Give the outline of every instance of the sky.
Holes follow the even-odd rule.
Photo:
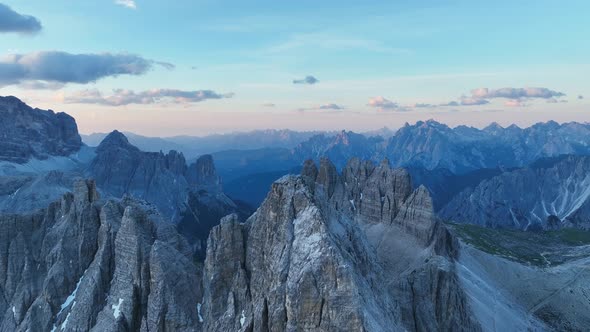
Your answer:
[[[152,136],[199,135],[268,128],[302,130],[342,130],[366,131],[383,127],[396,128],[419,120],[434,119],[452,126],[463,124],[482,127],[492,122],[525,126],[544,120],[590,122],[590,46],[589,1],[504,1],[442,0],[336,1],[112,0],[0,0],[0,95],[15,95],[34,107],[66,112],[76,118],[81,133],[106,132],[116,129]]]

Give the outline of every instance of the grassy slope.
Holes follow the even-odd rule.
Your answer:
[[[529,232],[501,229],[492,229],[474,225],[462,224],[448,224],[454,233],[460,237],[463,241],[483,251],[522,263],[538,266],[552,266],[561,264],[567,261],[587,256],[590,251],[581,246],[590,245],[590,232],[574,229],[566,229],[558,231],[540,232]]]

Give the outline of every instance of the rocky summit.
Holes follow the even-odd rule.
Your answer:
[[[67,156],[77,152],[82,147],[82,143],[75,120],[70,116],[64,113],[55,113],[50,110],[33,109],[14,96],[0,97],[0,133],[0,161],[5,161],[23,164],[32,159],[46,159],[52,156]]]
[[[96,156],[85,172],[86,177],[95,179],[100,192],[107,197],[121,198],[127,195],[145,200],[155,205],[163,215],[179,225],[179,230],[189,241],[199,255],[204,258],[205,245],[210,229],[217,224],[222,217],[231,213],[239,213],[243,216],[249,212],[242,212],[235,203],[222,192],[221,178],[217,175],[212,157],[208,155],[202,156],[188,166],[182,153],[171,151],[166,154],[162,152],[145,152],[130,144],[126,136],[118,131],[114,131],[106,137],[96,149]]]
[[[555,265],[539,268],[526,263],[526,253],[511,251],[524,257],[521,261],[510,255],[502,256],[482,240],[478,231],[460,232],[435,219],[430,193],[422,186],[414,190],[407,170],[390,168],[388,160],[378,165],[352,158],[340,174],[329,160],[322,159],[318,167],[311,161],[305,162],[301,176],[286,176],[274,183],[268,196],[256,213],[243,224],[234,216],[226,217],[210,233],[203,275],[202,319],[204,331],[381,331],[547,331],[554,330],[583,331],[590,321],[590,286],[583,282],[589,275],[588,248],[579,246],[559,247],[549,255]],[[494,235],[499,244],[515,235]]]
[[[69,193],[45,209],[30,215],[7,215],[0,217],[0,289],[0,330],[7,331],[196,331],[199,323],[197,305],[200,294],[198,274],[193,264],[189,244],[175,231],[174,226],[160,217],[153,206],[131,199],[119,201],[100,201],[94,182],[81,180],[75,183],[73,193]]]
[[[203,279],[204,289],[203,315],[205,331],[394,331],[479,330],[479,325],[466,310],[468,304],[457,277],[453,260],[457,252],[458,243],[434,218],[431,199],[424,187],[413,191],[408,173],[400,169],[391,169],[386,161],[378,166],[353,159],[340,175],[333,164],[324,158],[318,168],[311,162],[306,162],[302,176],[286,176],[275,183],[262,207],[243,225],[235,216],[228,216],[213,230],[209,239]]]

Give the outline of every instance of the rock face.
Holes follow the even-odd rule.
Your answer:
[[[188,243],[175,230],[173,225],[163,221],[152,206],[131,199],[104,202],[99,200],[94,181],[77,181],[74,186],[74,192],[64,195],[61,200],[32,215],[9,215],[0,217],[0,292],[0,330],[5,331],[172,331],[197,331],[199,323],[197,304],[200,294],[199,280]]]
[[[187,180],[194,187],[216,193],[222,191],[222,187],[221,178],[217,174],[212,155],[205,155],[198,158],[196,162],[190,165],[187,172]]]
[[[16,213],[20,214],[34,211],[46,207],[67,192],[71,191],[74,179],[63,172],[55,170],[43,174],[0,177],[0,213]]]
[[[441,212],[441,216],[452,221],[462,223],[472,223],[490,227],[513,228],[525,230],[542,229],[558,229],[564,227],[573,227],[585,229],[590,229],[590,157],[580,156],[567,156],[559,158],[541,161],[529,167],[508,172],[484,181],[473,188],[469,188],[456,196]]]
[[[304,160],[309,158],[318,159],[322,157],[330,159],[336,166],[340,168],[345,165],[350,158],[355,157],[362,159],[374,159],[383,156],[383,148],[386,142],[384,138],[378,136],[374,137],[370,137],[352,132],[343,131],[335,135],[321,134],[314,136],[298,145],[293,149],[293,153],[298,160]]]
[[[318,169],[310,162],[306,162],[302,176],[286,176],[275,183],[265,201],[256,213],[242,225],[234,215],[226,218],[213,230],[209,239],[203,279],[204,289],[203,317],[205,331],[344,331],[383,331],[406,330],[429,331],[476,331],[480,327],[470,317],[467,303],[458,282],[453,261],[459,246],[446,229],[434,221],[431,198],[423,187],[413,191],[408,173],[403,170],[390,168],[387,160],[378,166],[352,159],[340,176],[329,160],[322,160]]]
[[[51,156],[67,156],[76,152],[82,147],[82,142],[74,119],[65,113],[56,113],[32,108],[15,97],[0,97],[0,133],[0,161],[5,161],[17,163],[25,163],[31,159],[46,159]]]
[[[186,168],[186,162],[182,154],[172,151],[167,154],[141,151],[129,143],[126,137],[118,131],[114,131],[106,137],[96,150],[96,158],[92,161],[87,175],[95,179],[99,188],[108,196],[121,197],[127,194],[146,200],[156,205],[165,216],[172,217],[184,204],[189,187],[184,175]]]
[[[122,133],[115,131],[106,137],[96,150],[96,155],[85,175],[94,178],[100,191],[106,196],[120,198],[127,195],[145,200],[155,205],[164,216],[179,224],[179,230],[190,242],[198,256],[204,258],[206,240],[211,228],[216,225],[222,217],[232,213],[248,214],[248,211],[241,212],[234,202],[223,194],[221,181],[215,170],[212,156],[202,156],[194,163],[188,166],[182,153],[171,151],[167,154],[160,152],[144,152],[132,145]]]

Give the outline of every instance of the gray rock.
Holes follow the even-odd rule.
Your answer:
[[[155,205],[164,216],[179,224],[179,230],[190,242],[199,258],[204,259],[207,236],[211,228],[216,225],[223,216],[240,211],[235,203],[222,192],[221,180],[216,172],[212,156],[203,156],[194,163],[187,167],[183,154],[172,150],[167,154],[160,152],[144,152],[132,145],[122,133],[115,131],[106,137],[96,150],[96,156],[85,174],[95,179],[100,190],[106,197],[120,198],[127,195],[147,201]]]
[[[190,246],[175,230],[173,225],[161,219],[153,206],[128,198],[119,202],[113,201],[103,202],[99,200],[95,183],[91,181],[77,181],[74,186],[74,192],[64,195],[61,200],[32,215],[12,215],[0,217],[0,226],[4,230],[0,234],[0,291],[2,295],[0,303],[0,331],[50,330],[85,331],[139,331],[172,330],[199,331],[197,304],[201,292],[197,268],[193,265]]]
[[[460,223],[469,223],[483,225],[489,227],[514,228],[523,230],[556,229],[566,227],[573,227],[585,229],[590,229],[590,157],[584,156],[566,156],[560,158],[543,161],[529,167],[508,172],[484,181],[473,188],[469,188],[456,196],[440,213],[443,218]]]
[[[67,156],[78,151],[82,147],[82,143],[75,120],[70,116],[64,113],[55,113],[50,110],[46,111],[38,109],[33,109],[15,97],[0,97],[0,133],[0,161],[5,161],[24,164],[32,158],[41,159],[46,159],[51,156]]]
[[[197,188],[206,190],[213,193],[223,192],[221,178],[217,174],[212,155],[203,155],[197,159],[197,161],[189,166],[187,174],[187,181],[193,186]]]
[[[424,187],[413,192],[407,171],[389,169],[387,161],[376,167],[369,163],[351,160],[341,176],[329,160],[322,160],[319,171],[315,172],[312,163],[306,163],[302,176],[286,176],[275,183],[262,207],[242,225],[236,216],[228,217],[212,231],[209,241],[203,279],[204,291],[203,315],[206,331],[335,331],[478,330],[480,326],[470,318],[468,306],[455,274],[454,260],[458,244],[442,225],[435,222],[431,201]]]

